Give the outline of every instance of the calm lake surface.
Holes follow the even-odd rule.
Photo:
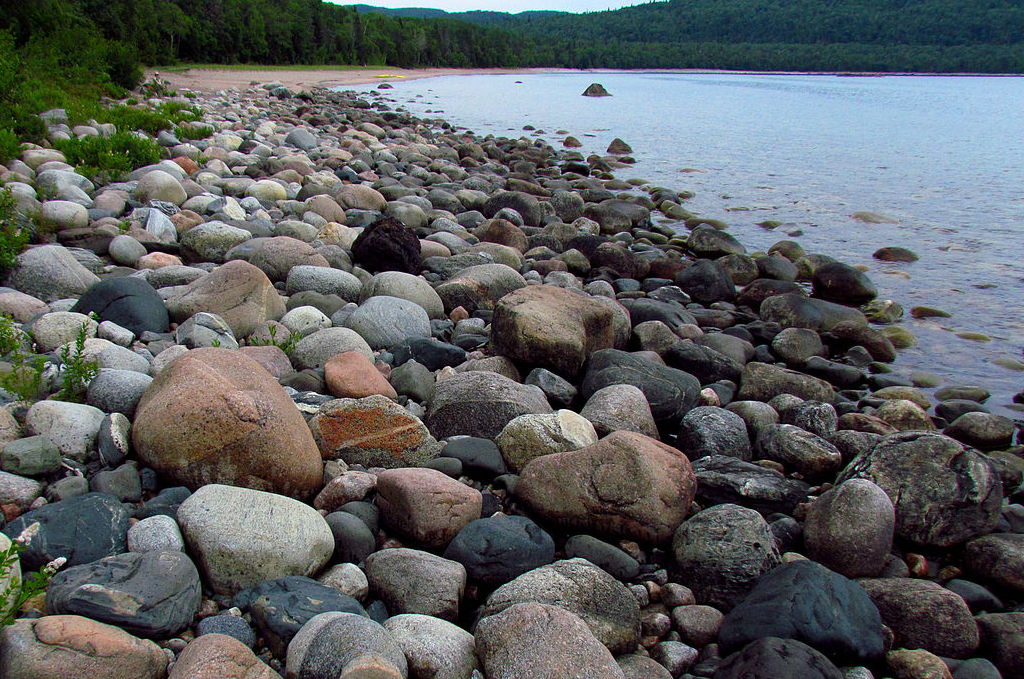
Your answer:
[[[780,239],[794,239],[810,252],[822,252],[854,265],[865,265],[882,298],[898,301],[906,311],[902,324],[921,340],[916,347],[901,351],[896,366],[906,373],[920,369],[940,376],[946,384],[979,384],[991,390],[990,408],[1020,417],[1003,409],[1024,383],[1024,77],[833,76],[593,72],[515,75],[478,75],[392,82],[394,88],[380,93],[394,105],[422,117],[440,117],[479,134],[540,137],[559,148],[566,131],[584,142],[583,154],[604,153],[611,139],[620,137],[632,146],[637,164],[615,173],[618,178],[642,177],[656,184],[697,194],[683,206],[701,216],[722,219],[749,251],[765,249]],[[892,244],[912,249],[921,259],[913,264],[874,261],[873,251]],[[912,319],[909,309],[920,304],[950,312],[950,318]],[[867,224],[850,217],[858,211],[874,211],[899,221],[894,224]],[[601,82],[613,96],[600,99],[579,96],[591,82]],[[756,225],[768,219],[784,223],[771,231]],[[981,333],[987,340],[961,338],[957,333]],[[377,91],[372,85],[347,89]]]

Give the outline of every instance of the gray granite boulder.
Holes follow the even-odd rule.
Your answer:
[[[888,436],[849,464],[837,478],[838,483],[855,478],[866,478],[878,485],[893,501],[895,508],[895,535],[918,544],[939,547],[948,547],[991,532],[997,523],[1003,496],[1002,486],[998,473],[986,456],[948,437],[939,434],[914,431]]]
[[[419,550],[403,548],[381,550],[367,556],[365,570],[371,593],[382,600],[391,615],[412,613],[432,616],[453,622],[458,619],[460,603],[465,591],[467,576],[465,567],[460,563]]]
[[[934,582],[909,578],[868,578],[858,581],[877,608],[883,621],[895,634],[894,646],[912,649],[923,649],[937,655],[955,658],[967,658],[973,655],[980,643],[979,629],[964,599],[959,595]]]
[[[99,278],[80,264],[70,251],[59,245],[45,245],[28,249],[18,255],[14,266],[7,278],[6,285],[48,303],[60,299],[80,297],[92,286],[99,282]]]
[[[435,384],[434,395],[428,407],[426,423],[432,434],[439,439],[459,434],[490,438],[496,437],[509,422],[520,415],[531,413],[551,413],[552,409],[540,388],[515,382],[509,378],[490,372],[471,371],[446,377]]]
[[[47,614],[77,614],[120,627],[133,634],[144,637],[161,638],[172,636],[191,624],[194,615],[198,612],[201,601],[201,585],[198,571],[188,556],[179,551],[149,551],[120,554],[60,571],[53,577],[47,589]]]
[[[416,303],[405,299],[387,296],[375,296],[369,298],[347,318],[344,325],[358,333],[372,349],[384,349],[392,347],[414,337],[427,337],[431,335],[430,320],[426,311]]]
[[[623,679],[624,675],[609,651],[577,615],[559,606],[532,602],[514,604],[503,611],[481,621],[475,633],[477,653],[486,676],[492,679],[514,679],[518,677],[535,677],[539,679],[554,679],[558,677],[576,677],[580,679]]]
[[[746,597],[725,616],[718,638],[724,653],[739,650],[747,644],[766,636],[800,640],[835,660],[853,664],[870,663],[880,659],[884,651],[882,623],[879,613],[865,591],[854,582],[812,561],[797,561],[781,565],[760,578]]]
[[[334,550],[333,534],[322,516],[310,506],[288,497],[265,492],[216,484],[210,484],[202,487],[187,498],[178,509],[177,518],[190,551],[196,558],[212,588],[219,593],[233,593],[271,579],[293,575],[312,575],[326,564]]]
[[[722,408],[707,406],[701,406],[689,411],[682,419],[677,440],[677,446],[689,459],[694,460],[713,454],[725,455],[743,460],[751,460],[751,448],[745,423],[738,415]]]
[[[755,585],[760,577],[780,564],[781,558],[768,524],[756,511],[731,504],[714,505],[698,513],[679,526],[672,541],[672,552],[676,577],[693,591],[698,603],[706,603],[727,612],[739,603]]]
[[[114,496],[100,493],[87,494],[47,504],[23,514],[5,526],[2,532],[11,538],[16,537],[26,528],[37,521],[40,525],[39,532],[19,557],[23,569],[27,571],[38,570],[57,557],[66,557],[68,566],[84,564],[127,551],[126,536],[129,525],[129,515],[123,504]]]
[[[365,677],[377,679],[405,679],[408,675],[408,663],[403,649],[387,630],[376,622],[356,614],[341,612],[327,612],[315,616],[305,623],[289,644],[287,650],[286,675],[307,679],[331,679]]]
[[[822,494],[808,509],[804,529],[804,542],[807,555],[816,561],[847,577],[875,576],[883,569],[892,547],[895,516],[892,502],[882,489],[867,479],[851,479]]]
[[[407,660],[412,677],[431,677],[435,679],[468,679],[479,666],[475,651],[475,641],[473,635],[450,622],[429,616],[414,614],[401,614],[389,618],[382,624],[403,650]]]
[[[579,616],[597,639],[615,654],[633,651],[639,639],[640,629],[640,610],[637,601],[625,586],[606,572],[584,559],[575,558],[556,562],[527,572],[494,591],[479,611],[480,622],[518,604],[535,603],[557,606]]]

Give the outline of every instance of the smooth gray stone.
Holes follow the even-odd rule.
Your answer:
[[[201,603],[201,585],[198,571],[187,555],[178,551],[151,551],[120,554],[58,572],[47,587],[47,613],[52,614],[77,614],[120,627],[133,634],[144,637],[163,638],[174,635],[190,624]]]

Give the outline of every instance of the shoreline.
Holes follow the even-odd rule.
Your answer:
[[[0,418],[12,440],[47,437],[62,453],[6,473],[5,533],[13,538],[35,521],[41,536],[21,558],[44,563],[58,553],[69,562],[50,586],[41,618],[28,609],[0,638],[0,654],[23,665],[39,657],[43,676],[66,676],[97,667],[103,676],[228,675],[223,657],[261,677],[284,676],[288,668],[328,667],[359,638],[356,662],[398,679],[404,640],[443,646],[468,676],[560,676],[583,667],[610,677],[665,677],[683,661],[718,677],[767,645],[791,648],[759,627],[743,631],[744,606],[787,577],[779,611],[825,605],[857,624],[858,656],[843,660],[880,677],[923,623],[913,611],[943,605],[954,613],[928,622],[923,653],[989,660],[1008,676],[1012,663],[980,641],[1014,639],[1023,588],[1015,572],[1020,513],[1022,475],[1004,419],[973,410],[977,392],[956,391],[932,417],[915,390],[871,381],[866,362],[891,363],[896,349],[855,310],[865,292],[857,269],[782,249],[779,256],[833,283],[828,301],[806,298],[766,275],[712,225],[696,225],[686,237],[650,218],[685,199],[672,189],[650,190],[655,209],[601,192],[622,189],[616,158],[465,134],[412,115],[367,107],[357,93],[314,91],[300,100],[249,87],[195,98],[217,134],[168,147],[170,159],[137,170],[136,180],[85,185],[97,213],[47,195],[56,241],[20,254],[7,300],[40,346],[79,345],[107,367],[89,386],[85,406],[45,399]],[[61,626],[68,647],[112,637],[129,650],[117,656],[51,658],[46,625]],[[32,149],[15,169],[40,188],[79,177],[43,164],[63,162],[52,149]],[[962,575],[997,601],[976,618],[952,580]],[[800,642],[830,676],[843,676],[828,655],[835,644],[815,637]],[[803,658],[780,655],[786,676],[807,676]],[[129,652],[151,671],[122,670]],[[104,322],[85,340],[91,310]],[[727,647],[727,623],[745,635]],[[723,248],[734,256],[728,269],[717,261]]]
[[[328,67],[313,69],[274,68],[270,69],[236,68],[226,66],[214,68],[205,67],[164,70],[156,68],[145,69],[145,78],[150,79],[157,73],[173,87],[208,92],[232,87],[245,88],[256,82],[262,83],[276,81],[290,88],[317,87],[331,88],[367,84],[392,80],[415,80],[440,77],[470,75],[567,74],[591,73],[598,75],[614,73],[661,74],[678,74],[793,75],[847,77],[1024,77],[1021,73],[985,73],[875,72],[769,71],[706,69],[628,69],[508,68],[432,68],[412,69],[380,67],[333,69]]]

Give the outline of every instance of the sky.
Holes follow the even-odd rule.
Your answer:
[[[442,9],[451,12],[457,12],[473,10],[488,10],[515,13],[530,10],[556,10],[572,12],[599,11],[638,4],[645,0],[504,0],[500,2],[488,2],[484,0],[363,0],[362,4],[391,8],[413,7]],[[339,0],[329,0],[335,4],[358,4]]]

